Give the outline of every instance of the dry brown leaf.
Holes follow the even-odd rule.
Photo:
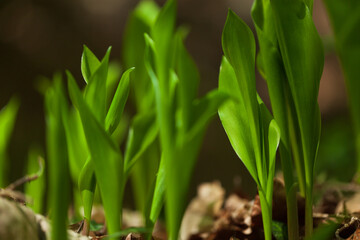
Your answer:
[[[211,229],[213,222],[214,216],[218,214],[220,210],[224,200],[225,190],[221,186],[221,184],[217,181],[214,182],[201,184],[198,188],[197,196],[190,203],[184,215],[182,222],[180,233],[181,239],[188,239],[192,234],[202,232]]]

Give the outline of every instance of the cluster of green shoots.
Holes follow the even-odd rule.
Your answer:
[[[305,199],[305,237],[311,237],[313,232],[313,197],[314,167],[319,143],[321,124],[319,107],[317,101],[320,80],[324,62],[323,46],[312,19],[313,0],[255,0],[252,9],[252,17],[257,35],[259,50],[257,55],[254,35],[248,26],[233,12],[229,11],[222,36],[223,57],[219,77],[219,89],[210,92],[201,98],[197,97],[200,78],[196,65],[184,46],[187,30],[183,28],[176,28],[176,0],[168,0],[161,9],[152,1],[142,1],[130,15],[125,34],[123,50],[123,73],[118,64],[109,62],[111,47],[100,61],[85,45],[81,61],[81,71],[85,86],[81,90],[72,74],[67,71],[67,91],[61,75],[57,75],[41,88],[45,98],[48,180],[48,211],[52,224],[51,236],[53,240],[67,239],[68,210],[71,203],[76,214],[84,219],[82,234],[88,235],[91,228],[91,214],[94,203],[102,203],[110,239],[116,239],[131,231],[140,232],[150,239],[153,228],[164,206],[168,236],[170,240],[180,239],[179,232],[192,173],[208,122],[217,111],[233,148],[248,170],[257,185],[262,212],[265,240],[272,240],[272,214],[273,182],[277,152],[279,150],[286,191],[288,240],[300,239],[296,196],[299,192]],[[325,0],[334,28],[337,49],[344,71],[349,91],[350,103],[354,121],[357,145],[360,146],[360,112],[358,107],[360,86],[356,79],[359,74],[358,61],[360,50],[358,29],[360,25],[360,4],[354,0],[352,6],[332,0]],[[20,103],[15,97],[0,113],[0,187],[6,187],[6,149]],[[125,187],[130,178],[132,183],[136,208],[143,214],[144,228],[122,229],[122,212]],[[33,198],[32,208],[37,212],[44,212],[45,176],[40,176],[38,180],[25,186],[25,192]],[[267,108],[256,91],[255,71],[256,67],[268,85],[272,114]],[[43,154],[40,147],[32,147],[29,152],[28,172],[35,172],[37,168],[37,157]],[[136,112],[132,117],[123,110],[131,99]]]
[[[274,168],[276,152],[279,145],[281,161],[285,184],[287,205],[288,233],[289,239],[299,239],[298,218],[296,196],[298,185],[300,190],[300,194],[305,197],[305,237],[311,236],[313,231],[313,216],[312,212],[313,198],[313,181],[314,167],[320,136],[320,115],[317,99],[324,58],[322,43],[312,20],[312,1],[293,0],[274,0],[270,1],[256,0],[253,5],[252,16],[257,34],[260,49],[256,59],[256,46],[254,37],[248,26],[230,10],[223,32],[222,43],[224,53],[219,80],[219,89],[231,95],[233,100],[220,108],[219,113],[223,125],[234,149],[246,166],[258,187],[263,219],[265,239],[272,240],[272,199]],[[255,59],[259,72],[267,82],[274,120],[256,93],[255,75]],[[293,165],[295,165],[297,180],[293,173]]]
[[[126,182],[132,173],[135,185],[140,186],[138,195],[145,201],[138,201],[138,207],[143,213],[146,228],[133,230],[148,233],[153,227],[166,201],[166,220],[169,239],[177,239],[187,196],[187,189],[191,178],[191,174],[202,140],[209,119],[216,114],[218,108],[227,97],[215,90],[200,99],[196,98],[199,80],[197,68],[183,45],[184,31],[175,29],[176,1],[168,1],[161,10],[153,2],[142,2],[134,12],[130,19],[125,42],[125,65],[131,67],[123,73],[120,81],[111,72],[109,65],[110,47],[101,61],[85,46],[81,63],[82,75],[86,85],[81,91],[71,73],[67,71],[68,91],[72,106],[69,106],[61,78],[56,77],[45,95],[47,123],[47,145],[50,179],[50,201],[52,221],[52,239],[66,239],[67,210],[70,202],[70,180],[78,189],[84,211],[84,221],[83,234],[89,235],[92,208],[98,187],[105,214],[107,230],[112,239],[123,233],[121,226],[122,204]],[[123,113],[132,85],[138,113],[131,118],[128,128]],[[121,153],[122,138],[126,137],[124,154]],[[145,165],[147,160],[156,165],[148,170]],[[139,162],[138,171],[132,172],[133,167]],[[117,85],[116,90],[112,90],[113,85]]]

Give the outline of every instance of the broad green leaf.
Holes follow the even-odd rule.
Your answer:
[[[79,111],[81,118],[84,130],[92,161],[94,165],[96,179],[99,186],[104,208],[109,233],[111,234],[121,230],[121,222],[120,218],[121,214],[121,208],[123,185],[121,172],[123,171],[123,161],[121,155],[114,142],[95,117],[91,112],[82,95],[71,74],[67,71],[68,79],[68,85],[71,99],[73,103]]]
[[[244,105],[244,109],[247,115],[250,133],[249,134],[249,139],[253,146],[256,164],[259,176],[260,184],[264,182],[261,166],[261,154],[259,122],[258,104],[256,94],[255,71],[255,39],[249,27],[233,12],[229,10],[227,19],[224,28],[222,36],[222,43],[224,54],[231,66],[233,67],[237,81],[237,89],[241,89],[241,94],[237,95],[242,101]]]
[[[46,93],[45,97],[46,111],[46,117],[47,129],[46,133],[47,149],[47,154],[49,174],[49,182],[48,203],[51,213],[51,239],[56,240],[67,240],[67,215],[69,203],[69,179],[70,177],[68,165],[68,156],[66,142],[65,130],[63,125],[62,116],[63,112],[67,110],[67,105],[63,89],[61,82],[61,78],[55,78],[53,85]]]
[[[288,227],[290,240],[298,239],[299,235],[297,210],[290,206],[296,206],[295,191],[290,191],[291,187],[294,183],[292,156],[297,160],[304,159],[297,154],[291,152],[292,146],[297,147],[299,144],[291,145],[291,139],[298,139],[290,136],[289,128],[289,124],[292,120],[297,118],[292,116],[293,111],[289,111],[289,105],[292,101],[281,56],[278,46],[278,42],[276,34],[272,7],[270,1],[255,0],[251,12],[253,20],[256,30],[260,49],[257,58],[257,68],[266,81],[268,86],[269,95],[270,97],[273,115],[279,127],[281,134],[280,153],[282,170],[283,170],[287,200],[295,201],[287,204]],[[296,167],[298,178],[302,186],[305,185],[302,170]],[[268,197],[270,190],[268,187]]]
[[[86,45],[84,45],[83,48],[83,52],[81,60],[81,68],[82,74],[84,79],[87,84],[91,81],[91,77],[95,72],[100,65],[100,61],[98,59]]]
[[[110,46],[106,53],[99,66],[91,76],[88,84],[85,89],[85,96],[86,102],[99,122],[103,125],[105,120],[106,112],[106,83],[108,70],[109,58],[111,50]]]
[[[0,176],[0,187],[4,187],[7,183],[6,175],[7,169],[7,158],[6,149],[9,143],[11,134],[14,126],[17,113],[20,105],[19,100],[15,97],[13,97],[9,102],[0,112]]]
[[[313,222],[312,211],[313,171],[319,143],[320,133],[320,113],[317,101],[320,80],[322,73],[324,61],[324,56],[322,43],[313,22],[311,14],[306,4],[299,0],[290,1],[284,0],[274,0],[270,2],[273,9],[277,36],[287,78],[295,107],[300,134],[304,162],[305,178],[305,196],[306,200],[305,223],[305,232],[307,237],[312,235]]]
[[[256,29],[260,47],[260,51],[257,58],[258,68],[260,72],[267,82],[272,109],[275,119],[281,131],[281,141],[282,143],[280,148],[281,160],[284,176],[286,191],[289,192],[290,187],[294,182],[292,161],[291,156],[291,152],[289,126],[288,126],[290,119],[287,117],[291,115],[288,105],[292,98],[291,93],[290,93],[280,52],[278,46],[276,33],[272,8],[269,1],[255,0],[252,10],[252,16]],[[295,120],[296,116],[291,118]]]
[[[24,189],[25,195],[30,197],[31,199],[29,206],[33,211],[37,213],[42,214],[44,210],[44,205],[45,183],[45,177],[43,174],[44,164],[44,160],[42,157],[43,154],[39,147],[31,147],[28,154],[27,173],[29,175],[35,174],[39,177],[35,180],[25,184]]]
[[[300,0],[289,1],[283,0],[273,0],[271,3],[274,13],[277,37],[278,37],[280,49],[290,89],[294,102],[299,123],[305,163],[306,181],[312,187],[312,182],[313,168],[319,142],[320,124],[320,116],[317,101],[320,80],[322,73],[324,61],[323,47],[319,36],[312,20],[312,16],[307,6]]]
[[[105,123],[105,129],[111,134],[113,133],[119,124],[129,93],[130,87],[129,82],[130,84],[130,74],[134,69],[135,68],[131,68],[124,72],[120,81],[117,89],[106,116]]]
[[[234,70],[226,58],[225,56],[223,58],[220,70],[219,81],[219,90],[227,94],[232,98],[219,108],[219,116],[233,148],[237,155],[243,162],[253,179],[258,183],[258,175],[256,165],[255,157],[252,146],[251,133],[249,127],[249,120],[246,112],[245,105],[241,96],[243,94],[238,83]]]
[[[124,172],[125,176],[127,176],[132,167],[147,149],[155,139],[157,135],[158,131],[158,127],[156,123],[156,117],[155,112],[148,112],[150,113],[135,116],[132,123],[130,127],[127,143],[124,160]]]

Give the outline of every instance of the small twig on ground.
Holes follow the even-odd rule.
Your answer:
[[[8,190],[13,190],[20,186],[24,184],[35,180],[40,177],[43,173],[43,164],[44,160],[43,158],[39,156],[38,158],[39,168],[38,172],[32,175],[27,175],[17,180],[9,185],[4,189]]]

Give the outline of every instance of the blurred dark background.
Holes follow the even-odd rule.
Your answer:
[[[29,147],[33,144],[44,146],[45,127],[42,96],[35,89],[36,79],[40,76],[51,77],[54,72],[69,69],[78,80],[81,80],[80,61],[83,43],[87,45],[98,57],[102,57],[109,45],[113,46],[111,59],[121,61],[122,36],[129,13],[139,1],[136,0],[1,0],[0,8],[0,107],[4,106],[12,95],[17,95],[21,100],[21,105],[10,144],[9,151],[11,162],[11,182],[24,174],[23,169]],[[354,164],[351,128],[348,116],[346,93],[341,70],[334,52],[330,26],[322,1],[316,0],[314,7],[314,17],[317,28],[324,40],[327,52],[324,72],[320,87],[319,102],[323,118],[323,137],[319,155],[318,167],[325,166],[330,169],[329,162],[333,162],[335,171],[347,164]],[[251,0],[178,0],[178,24],[185,24],[191,30],[186,43],[200,70],[202,78],[200,95],[217,87],[218,71],[222,54],[221,45],[221,35],[228,8],[231,8],[253,28],[252,22],[250,18]],[[208,128],[208,130],[194,174],[191,195],[195,194],[197,183],[219,179],[229,192],[238,184],[251,195],[256,191],[255,185],[241,162],[234,153],[217,116]],[[262,98],[267,99],[266,86],[263,80],[259,79],[258,89]],[[345,176],[345,180],[349,180],[352,176]],[[161,6],[165,1],[157,1]]]

